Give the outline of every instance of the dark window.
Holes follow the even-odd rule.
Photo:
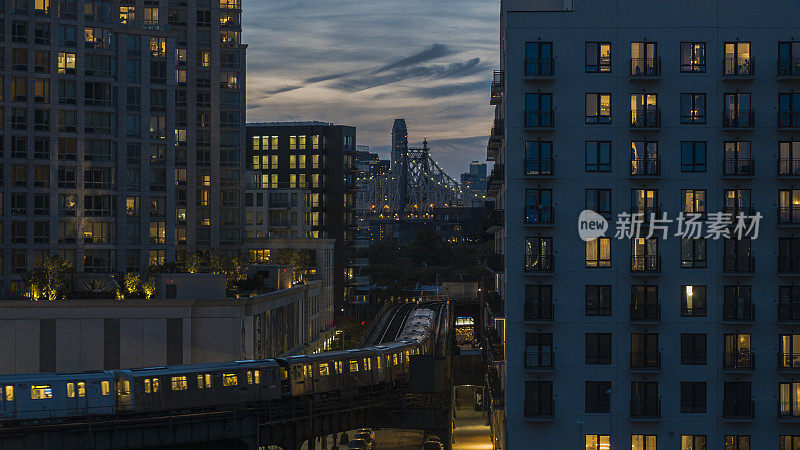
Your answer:
[[[552,291],[552,285],[526,285],[525,290],[525,302],[524,306],[525,320],[553,320],[553,314]]]
[[[706,153],[706,141],[683,141],[681,144],[681,172],[706,172],[707,168]]]
[[[553,415],[553,381],[525,381],[525,409],[524,413],[526,417],[549,416]]]
[[[593,211],[606,218],[607,219],[611,219],[611,189],[587,189],[585,192],[585,209]]]
[[[548,93],[525,93],[525,127],[553,127],[553,111],[552,94]]]
[[[587,365],[592,364],[611,364],[611,333],[587,333],[585,336],[585,362]]]
[[[631,333],[631,347],[630,362],[631,368],[642,368],[653,369],[660,368],[660,353],[658,343],[658,333]]]
[[[723,416],[727,418],[753,418],[753,403],[751,395],[751,382],[724,382]]]
[[[553,223],[552,190],[546,189],[526,189],[525,194],[525,223],[546,224]]]
[[[610,72],[612,71],[611,47],[611,42],[585,42],[585,70],[587,73]]]
[[[526,154],[525,152],[525,174],[531,176],[553,175],[553,161],[552,142],[542,141],[529,141],[525,143]]]
[[[681,413],[706,413],[706,382],[681,382]]]
[[[585,316],[610,316],[612,307],[611,302],[611,285],[587,285],[585,288]]]
[[[785,321],[800,320],[800,286],[779,286],[778,311],[778,320]]]
[[[611,141],[586,141],[585,146],[585,172],[611,172]]]
[[[554,71],[553,62],[553,46],[552,42],[526,42],[525,47],[525,75],[534,76],[553,75]]]
[[[631,320],[643,320],[656,321],[660,319],[660,306],[658,296],[658,285],[631,285],[631,295],[630,316]]]
[[[608,413],[610,410],[610,399],[611,381],[585,381],[585,413]]]
[[[783,128],[791,128],[800,126],[800,94],[796,93],[780,93],[778,101],[778,127]]]
[[[683,238],[681,241],[681,268],[705,268],[707,264],[706,259],[706,240],[701,238],[702,239]]]
[[[631,397],[630,414],[632,417],[647,416],[660,416],[660,401],[658,395],[658,383],[650,381],[631,381]]]
[[[681,123],[686,124],[702,124],[706,123],[706,93],[682,93],[680,97],[681,101]]]
[[[544,271],[553,271],[553,245],[551,237],[527,237],[525,244],[525,271],[533,272]]]
[[[800,42],[779,42],[778,47],[778,67],[777,72],[778,76],[795,76],[800,75]]]
[[[681,334],[681,365],[706,365],[707,355],[707,339],[706,334]]]
[[[682,42],[680,45],[681,56],[680,54],[680,68],[681,72],[706,72],[706,46],[705,42]]]
[[[733,320],[750,321],[754,320],[755,310],[751,299],[752,287],[749,285],[724,285],[723,320]]]
[[[549,368],[553,367],[553,337],[552,333],[526,333],[525,338],[525,365],[526,369],[541,368]]]
[[[724,95],[724,106],[723,127],[742,128],[752,127],[754,123],[754,110],[752,109],[751,96],[749,93],[732,93]]]

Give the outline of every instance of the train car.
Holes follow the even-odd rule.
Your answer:
[[[109,370],[77,373],[44,373],[0,376],[0,419],[7,420],[52,419],[65,419],[77,416],[110,415],[115,413],[114,375]]]
[[[123,391],[118,386],[119,410],[139,412],[165,411],[183,409],[202,409],[220,405],[274,400],[280,398],[280,389],[278,379],[279,366],[272,360],[260,360],[256,361],[242,361],[211,364],[198,364],[169,366],[116,371],[117,385],[130,386],[130,396],[121,395]]]

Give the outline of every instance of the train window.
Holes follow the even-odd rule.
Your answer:
[[[5,400],[8,401],[14,401],[14,390],[13,386],[6,386],[5,389]]]
[[[328,363],[320,363],[319,366],[319,372],[320,376],[328,376],[329,374],[329,368]]]
[[[393,360],[393,364],[396,365],[398,364],[398,361],[397,354],[393,354],[392,356]]]
[[[354,360],[351,360],[349,363],[349,372],[353,373],[354,372],[358,372],[359,368],[358,361]]]
[[[252,371],[247,371],[247,384],[253,384],[253,376]]]
[[[117,385],[117,395],[124,396],[126,396],[130,394],[130,384],[129,380],[120,380],[120,381]]]
[[[176,376],[171,378],[171,387],[173,391],[180,391],[188,389],[188,381],[186,376]]]
[[[48,385],[31,385],[31,399],[35,400],[38,399],[48,399],[52,398],[52,388]]]
[[[311,365],[305,365],[304,368],[304,374],[305,378],[313,378],[313,366]]]
[[[408,349],[405,353],[405,361],[408,362],[409,362],[409,353]]]
[[[237,375],[228,373],[229,374],[223,374],[222,377],[222,382],[223,386],[237,386],[238,382]]]
[[[297,366],[293,366],[293,373],[294,371],[293,377],[296,379],[300,379],[304,377],[303,368],[303,366],[299,365],[295,365]]]
[[[204,387],[204,379],[202,374],[198,374],[197,377],[197,381],[198,389],[203,389]]]
[[[364,361],[364,370],[371,370],[371,359],[369,358],[365,358]]]
[[[281,379],[283,380],[287,380],[288,378],[288,371],[286,368],[282,367],[281,368]]]
[[[377,368],[380,370],[382,367],[382,361],[380,356],[378,356],[377,358],[376,356],[376,360]]]
[[[145,379],[144,381],[145,393],[153,393],[158,392],[159,386],[159,379],[157,378],[153,378],[151,379]]]
[[[337,374],[342,374],[343,372],[343,362],[341,361],[337,361],[334,363],[335,369]]]
[[[67,397],[72,398],[76,397],[75,396],[75,387],[74,383],[70,382],[66,384],[66,387]]]
[[[105,396],[109,395],[110,390],[110,386],[109,381],[101,381],[101,393],[104,397]]]
[[[152,385],[153,393],[157,392],[159,391],[160,383],[160,379],[158,378],[153,378],[152,381]]]
[[[144,389],[145,393],[151,393],[151,380],[149,379],[145,379],[144,382]]]
[[[85,386],[85,382],[78,382],[77,385],[77,391],[78,397],[85,397],[86,393]]]
[[[260,384],[260,372],[259,370],[255,370],[254,373],[254,383],[256,384]]]
[[[212,383],[211,380],[211,376],[210,374],[206,374],[204,375],[205,379],[205,384],[206,388],[210,388]]]

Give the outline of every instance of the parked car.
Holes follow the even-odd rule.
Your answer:
[[[367,429],[360,429],[354,434],[354,439],[362,439],[367,442],[372,449],[375,445],[374,438],[374,434],[371,430]]]

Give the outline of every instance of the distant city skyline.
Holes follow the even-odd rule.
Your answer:
[[[248,43],[247,121],[318,120],[356,126],[358,144],[368,145],[383,158],[388,156],[391,128],[394,118],[405,118],[408,124],[410,145],[415,145],[427,137],[434,157],[451,176],[458,176],[474,160],[485,160],[485,139],[491,126],[492,108],[487,104],[491,72],[499,65],[499,4],[481,0],[439,1],[411,0],[400,2],[353,0],[278,2],[244,0],[243,5],[243,42]]]

